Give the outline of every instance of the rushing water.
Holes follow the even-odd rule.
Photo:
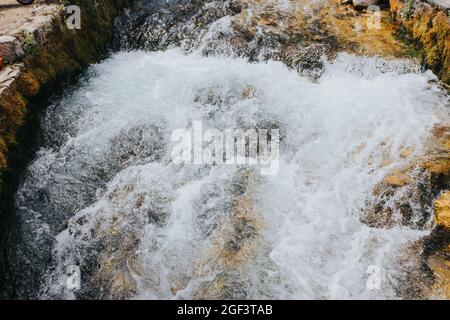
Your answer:
[[[332,62],[325,62],[321,77],[314,81],[275,61],[249,63],[247,59],[223,55],[203,55],[201,49],[190,52],[175,48],[152,52],[144,51],[118,52],[102,63],[92,66],[78,85],[50,106],[42,117],[42,146],[29,166],[16,197],[18,222],[16,243],[11,251],[11,265],[23,271],[24,277],[16,279],[23,296],[38,296],[42,298],[316,298],[401,298],[414,281],[420,281],[419,251],[416,244],[430,231],[398,226],[389,229],[367,227],[359,219],[375,185],[391,170],[407,161],[399,156],[401,148],[414,146],[414,154],[420,154],[433,126],[448,119],[447,96],[438,89],[431,72],[421,73],[407,61],[392,61],[341,54]],[[190,128],[194,120],[202,120],[204,128],[278,128],[281,134],[279,173],[262,177],[254,167],[246,165],[178,165],[171,162],[172,132],[180,128]],[[72,265],[81,266],[82,286],[75,294],[66,288],[67,268]],[[370,274],[375,269],[385,274],[378,288],[370,284]],[[30,278],[36,282],[33,288],[25,288]]]

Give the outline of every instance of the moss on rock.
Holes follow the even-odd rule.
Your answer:
[[[450,85],[450,19],[444,11],[422,2],[411,0],[390,0],[390,10],[393,17],[420,47],[422,50],[418,50],[422,55],[422,59],[427,67],[431,69],[445,84]]]

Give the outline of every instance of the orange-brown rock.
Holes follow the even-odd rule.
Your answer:
[[[393,17],[403,28],[407,33],[411,35],[413,40],[421,46],[424,52],[423,59],[428,67],[432,69],[434,73],[440,77],[442,81],[448,85],[450,84],[450,20],[446,12],[427,3],[414,1],[390,0],[390,10]]]
[[[321,9],[322,20],[336,35],[339,42],[343,44],[345,50],[358,54],[382,56],[386,58],[405,57],[406,48],[395,36],[396,26],[390,22],[389,12],[382,9],[379,13],[371,12],[359,12],[355,10],[350,6],[342,6],[338,0],[331,0],[331,4]],[[376,19],[379,14],[380,22],[378,25]]]
[[[409,177],[407,172],[406,172],[399,169],[386,176],[383,182],[390,186],[395,187],[402,187],[406,185],[410,182],[410,177]]]
[[[435,214],[435,218],[437,225],[443,227],[447,229],[450,229],[450,191],[446,191],[448,192],[445,192],[435,201],[434,206]]]

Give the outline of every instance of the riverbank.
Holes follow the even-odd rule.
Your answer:
[[[2,180],[8,179],[11,165],[20,159],[25,151],[20,148],[22,142],[17,141],[19,131],[26,127],[29,120],[34,114],[33,104],[48,97],[58,85],[68,81],[75,75],[81,72],[88,65],[99,60],[105,53],[112,36],[114,19],[122,8],[127,4],[127,0],[99,1],[78,0],[72,1],[72,5],[78,5],[81,10],[81,30],[70,30],[66,24],[67,15],[63,6],[56,4],[47,4],[39,3],[34,6],[18,7],[12,3],[3,4],[0,20],[0,52],[3,59],[3,66],[0,70],[0,185],[3,185]]]
[[[431,0],[427,1],[401,0],[390,0],[390,9],[391,15],[400,28],[398,34],[402,36],[403,41],[412,43],[416,46],[418,53],[418,57],[420,57],[425,68],[430,69],[448,86],[450,83],[450,17],[449,19],[450,6],[450,2]]]
[[[0,5],[0,56],[2,56],[0,70],[0,223],[3,230],[12,204],[12,194],[16,191],[18,178],[34,147],[36,120],[42,102],[72,80],[90,64],[98,61],[106,55],[108,45],[112,39],[114,19],[127,4],[127,0],[102,1],[75,0],[71,3],[81,8],[81,30],[69,29],[66,24],[67,14],[62,5],[40,1],[32,6],[19,6],[13,1]],[[0,281],[4,284],[5,268],[4,261],[0,261]]]

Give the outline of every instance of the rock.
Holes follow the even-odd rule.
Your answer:
[[[6,90],[18,77],[19,77],[20,73],[21,66],[19,65],[20,66],[9,67],[5,67],[1,69],[0,70],[0,97],[5,89]]]
[[[241,98],[244,99],[250,99],[255,97],[255,88],[252,86],[248,86],[242,91],[241,96]]]
[[[23,56],[24,52],[20,43],[15,37],[9,36],[0,36],[0,57],[3,57],[4,62],[13,62],[17,60]]]
[[[379,4],[379,0],[354,0],[352,1],[354,8],[360,10],[365,9],[372,5],[377,5]]]
[[[421,165],[421,167],[427,171],[433,176],[437,177],[441,177],[444,179],[448,179],[448,178],[450,174],[450,158],[446,156],[438,157],[439,156],[435,156],[430,159],[431,160],[424,161]]]
[[[441,226],[447,229],[450,229],[450,191],[448,191],[444,193],[435,201],[434,206],[435,214],[435,218],[437,225]]]
[[[37,44],[42,45],[48,42],[48,36],[53,29],[53,24],[54,16],[50,14],[48,15],[36,16],[33,20],[22,25],[22,32],[26,34],[32,34]]]
[[[394,187],[402,187],[406,185],[410,182],[410,179],[408,175],[404,172],[400,170],[396,170],[384,178],[384,182],[388,185]]]
[[[400,158],[407,158],[413,153],[414,149],[414,147],[409,147],[401,149],[399,154]]]
[[[428,257],[427,262],[428,267],[432,270],[435,280],[435,282],[430,295],[430,299],[450,299],[450,261],[449,257],[450,251],[450,246],[447,246],[447,248],[439,252]]]
[[[406,43],[411,39],[421,45],[423,53],[416,53],[422,56],[425,67],[432,70],[446,85],[450,85],[450,52],[449,48],[450,20],[448,16],[450,12],[448,0],[405,1],[399,0],[389,0],[389,4],[391,15],[401,27],[402,33]]]

